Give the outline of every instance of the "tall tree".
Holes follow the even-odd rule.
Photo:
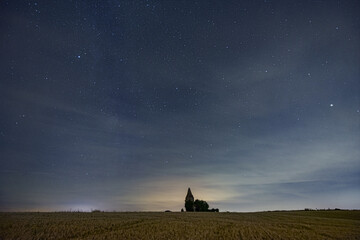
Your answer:
[[[193,196],[190,188],[188,188],[188,190],[185,200],[185,207],[186,211],[193,212],[194,210],[194,198]]]
[[[194,202],[192,201],[185,201],[185,208],[187,212],[193,212],[194,210]]]

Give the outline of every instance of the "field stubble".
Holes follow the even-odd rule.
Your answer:
[[[214,213],[210,212],[200,213],[177,213],[141,212],[125,213],[113,212],[85,213],[71,212],[49,213],[0,213],[0,239],[360,239],[360,211],[280,211],[276,212],[238,213]]]

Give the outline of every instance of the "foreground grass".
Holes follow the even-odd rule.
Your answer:
[[[360,239],[360,211],[281,211],[279,212],[234,213],[105,213],[0,213],[0,239]]]

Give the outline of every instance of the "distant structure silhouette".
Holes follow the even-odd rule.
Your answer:
[[[185,200],[185,207],[186,211],[191,212],[195,211],[194,210],[194,198],[191,191],[190,187],[189,186],[188,190]]]
[[[195,212],[193,211],[200,212],[219,212],[219,209],[213,209],[215,208],[209,209],[209,204],[205,201],[197,199],[194,202],[194,197],[191,191],[190,187],[189,186],[187,194],[185,198],[185,208],[187,212]],[[180,210],[183,212],[183,209]]]
[[[189,186],[188,190],[185,200],[186,201],[190,201],[194,202],[194,198],[191,191],[190,187]]]

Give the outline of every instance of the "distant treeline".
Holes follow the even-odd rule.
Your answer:
[[[317,209],[308,208],[303,209],[306,211],[334,211],[337,210],[335,211],[341,210],[345,210],[343,209],[338,208],[330,209],[331,208],[323,209],[319,209],[315,208]]]

